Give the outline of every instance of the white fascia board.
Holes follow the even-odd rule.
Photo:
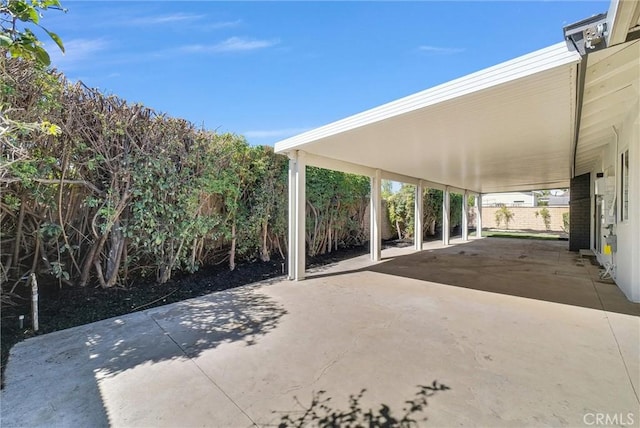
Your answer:
[[[305,160],[307,165],[346,173],[372,177],[376,175],[376,169],[361,165],[317,155],[312,153],[305,152]],[[417,185],[420,181],[425,188],[444,190],[448,187],[443,184],[391,172],[381,170],[381,178],[407,184]],[[462,189],[456,189],[457,191],[464,192]],[[477,193],[472,191],[466,190],[471,193]]]
[[[468,75],[400,99],[295,136],[275,143],[275,152],[280,153],[295,149],[324,138],[407,113],[485,89],[568,64],[578,63],[582,60],[578,52],[568,50],[565,41],[551,46],[497,65]]]
[[[628,32],[632,25],[633,18],[636,10],[639,7],[638,0],[612,0],[607,14],[607,18],[609,25],[607,37],[607,46],[613,46],[625,42]]]
[[[374,177],[377,169],[349,162],[321,156],[305,152],[307,165],[327,169],[338,171],[346,173]],[[410,177],[405,175],[393,173],[381,170],[381,178],[398,182],[416,185],[420,180],[418,178]],[[431,183],[443,188],[445,187],[438,184]]]
[[[531,183],[526,186],[518,185],[504,185],[489,187],[485,189],[484,194],[494,193],[517,192],[531,191],[535,190],[544,189],[550,189],[569,188],[570,180],[558,180],[556,181]]]
[[[447,189],[450,193],[454,193],[464,195],[465,191],[465,189],[455,187],[451,186],[447,186],[446,191]]]
[[[375,176],[375,169],[345,161],[338,160],[306,152],[306,159],[307,165],[341,172],[345,173],[361,175],[370,177]]]
[[[382,171],[382,178],[388,180],[394,181],[406,184],[416,185],[419,183],[420,179],[412,177],[386,171]]]

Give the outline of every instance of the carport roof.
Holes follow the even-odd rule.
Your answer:
[[[578,67],[582,57],[563,42],[554,45],[318,128],[276,143],[275,150],[280,153],[300,150],[310,155],[309,165],[330,166],[335,161],[344,170],[361,173],[380,169],[388,177],[399,175],[483,193],[504,191],[567,187],[571,176],[572,154],[575,126]]]

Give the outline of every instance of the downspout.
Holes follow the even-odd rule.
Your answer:
[[[576,101],[576,116],[574,132],[574,136],[572,144],[572,154],[571,177],[575,177],[576,173],[577,150],[580,133],[580,129],[582,112],[582,103],[584,95],[585,81],[587,66],[587,54],[581,55],[582,59],[578,66],[578,72],[576,86],[577,86]]]

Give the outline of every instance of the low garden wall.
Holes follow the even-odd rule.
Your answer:
[[[508,229],[514,230],[555,231],[563,231],[563,213],[569,213],[569,206],[561,206],[543,207],[540,206],[536,207],[508,207],[508,210],[513,214],[513,218],[509,221],[509,225]],[[483,228],[490,228],[507,229],[503,220],[499,225],[496,220],[496,213],[502,208],[498,207],[482,207]],[[544,208],[548,211],[549,228],[546,227],[544,219]]]

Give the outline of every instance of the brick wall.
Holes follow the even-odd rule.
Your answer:
[[[570,202],[571,212],[570,227],[569,246],[571,251],[577,251],[581,249],[590,249],[590,224],[591,208],[590,189],[591,181],[590,174],[587,173],[571,179],[570,188],[570,192],[571,198]]]
[[[546,207],[537,207],[511,207],[507,208],[515,215],[509,224],[509,230],[523,230],[546,231],[545,225],[541,214],[537,216],[535,213]],[[563,213],[569,213],[569,206],[554,206],[545,208],[549,211],[550,217],[550,231],[563,231]],[[497,207],[482,207],[482,212],[483,228],[496,228],[505,229],[504,220],[498,228],[495,218],[495,213],[501,208]]]

